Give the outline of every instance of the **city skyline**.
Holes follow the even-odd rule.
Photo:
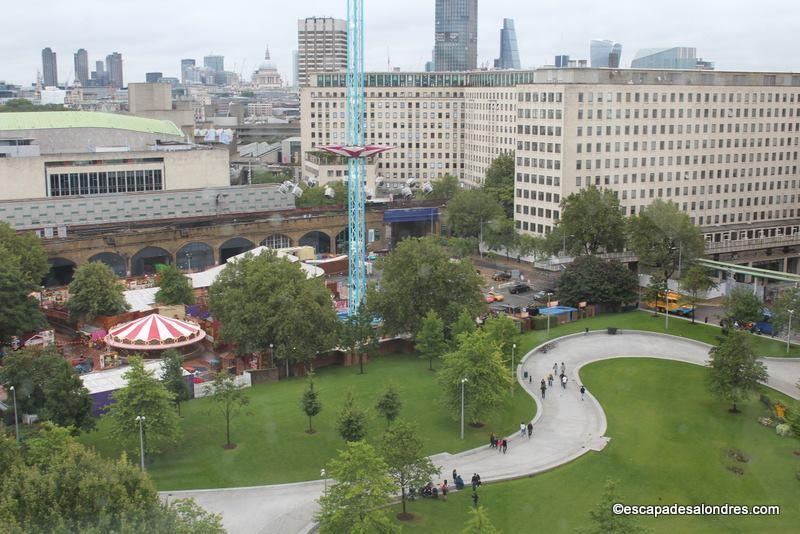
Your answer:
[[[35,81],[36,71],[41,68],[41,50],[47,46],[57,53],[60,82],[75,78],[73,55],[80,47],[88,50],[90,63],[113,49],[123,54],[126,81],[144,81],[146,72],[161,71],[164,75],[180,78],[180,59],[193,57],[199,62],[212,52],[226,57],[226,68],[242,71],[247,79],[260,62],[266,43],[273,49],[273,60],[286,80],[292,77],[292,52],[297,46],[296,19],[312,16],[345,17],[345,6],[314,0],[281,7],[279,16],[272,16],[276,5],[252,5],[242,0],[230,0],[227,13],[248,12],[248,17],[231,17],[229,25],[215,13],[196,10],[192,3],[182,2],[166,5],[148,0],[119,2],[128,16],[109,22],[101,1],[83,0],[79,10],[47,0],[43,9],[34,12],[15,5],[6,6],[6,14],[18,23],[0,33],[0,47],[6,53],[0,69],[0,79],[25,86]],[[600,6],[574,0],[530,9],[512,0],[496,0],[490,7],[478,5],[478,66],[490,66],[499,53],[497,31],[505,17],[515,19],[524,69],[552,63],[555,54],[565,53],[576,59],[589,59],[588,41],[607,38],[624,43],[621,67],[628,67],[637,50],[644,48],[687,46],[696,47],[699,56],[714,61],[718,70],[769,70],[800,71],[800,60],[793,55],[793,29],[800,20],[790,3],[767,0],[756,11],[742,1],[694,3],[682,0],[666,5],[621,0],[611,13]],[[434,40],[434,0],[409,0],[403,9],[387,4],[366,5],[367,70],[386,70],[387,64],[408,71],[421,71],[429,58]],[[690,20],[680,16],[686,7],[696,14]],[[748,47],[742,46],[741,32],[748,31]],[[147,7],[158,8],[158,18]],[[23,31],[34,26],[37,32]],[[564,17],[567,12],[580,15]],[[705,22],[715,20],[710,28]]]

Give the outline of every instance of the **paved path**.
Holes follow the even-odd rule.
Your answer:
[[[517,368],[518,379],[537,402],[538,407],[532,440],[515,434],[510,437],[508,452],[503,454],[488,447],[488,428],[486,446],[453,455],[445,453],[431,457],[442,469],[442,478],[450,479],[452,470],[457,469],[467,483],[476,471],[485,482],[519,478],[543,472],[568,462],[592,450],[601,450],[611,437],[605,437],[606,417],[598,401],[588,392],[585,402],[580,400],[578,372],[582,366],[595,361],[619,357],[652,357],[705,365],[710,346],[683,338],[647,332],[624,331],[613,337],[603,331],[567,336],[554,341],[555,347],[545,354],[533,349]],[[170,492],[170,498],[192,497],[205,508],[223,515],[223,524],[231,534],[294,533],[308,530],[317,507],[315,501],[323,491],[323,481],[314,481],[305,483],[247,488]],[[770,374],[768,385],[796,399],[800,393],[795,385],[800,379],[800,360],[766,358],[765,362]],[[554,362],[565,364],[568,383],[565,390],[555,383],[542,401],[538,382],[553,371]],[[526,371],[532,381],[522,379]]]

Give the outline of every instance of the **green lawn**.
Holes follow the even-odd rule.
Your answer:
[[[699,323],[694,324],[682,319],[670,317],[668,330],[665,329],[665,319],[663,315],[653,317],[652,313],[643,311],[635,311],[619,314],[605,314],[556,327],[551,327],[550,338],[555,338],[572,333],[581,332],[587,327],[591,330],[603,329],[609,326],[632,330],[642,330],[665,333],[688,338],[711,344],[716,344],[716,338],[722,334],[720,328]],[[764,357],[800,357],[800,346],[792,345],[788,354],[786,350],[785,341],[752,335],[751,339],[753,348],[758,355]],[[522,354],[548,339],[545,329],[526,333],[518,344]]]
[[[608,419],[607,435],[613,439],[603,452],[586,454],[570,464],[532,478],[484,486],[480,491],[480,503],[486,507],[494,524],[505,532],[532,531],[574,532],[575,528],[588,526],[588,511],[596,507],[606,479],[617,480],[621,502],[628,504],[776,504],[781,506],[780,517],[666,517],[639,520],[656,532],[796,532],[800,521],[800,482],[794,476],[800,468],[800,457],[792,455],[800,446],[797,440],[775,436],[774,430],[758,424],[757,417],[767,411],[756,398],[742,405],[743,414],[730,415],[725,404],[712,399],[704,384],[706,370],[689,364],[644,358],[606,361],[590,364],[581,371],[582,380],[604,406]],[[405,524],[404,530],[418,532],[455,532],[464,527],[471,502],[470,491],[453,492],[448,502],[421,500],[410,504],[410,511],[419,516],[413,522]],[[749,455],[749,463],[738,463],[727,457],[727,450],[737,448]],[[744,475],[733,474],[725,467],[736,464],[744,469]],[[787,401],[786,397],[764,388],[772,398]]]
[[[239,446],[230,452],[221,449],[225,441],[224,420],[208,399],[197,399],[184,404],[182,410],[183,437],[178,445],[153,459],[148,470],[160,490],[245,486],[302,481],[320,478],[320,470],[344,443],[334,430],[335,419],[348,388],[352,388],[357,401],[369,411],[368,441],[378,442],[385,423],[374,410],[375,401],[390,380],[396,385],[404,402],[400,417],[415,422],[424,441],[426,454],[466,450],[487,443],[490,431],[509,434],[535,414],[534,401],[520,389],[499,408],[482,429],[466,428],[464,442],[459,439],[459,424],[448,415],[440,401],[434,373],[427,370],[428,362],[415,355],[385,355],[368,364],[365,375],[357,375],[358,368],[331,367],[317,370],[316,382],[323,408],[321,414],[314,419],[315,435],[305,433],[308,421],[300,409],[299,402],[306,383],[304,379],[291,379],[275,384],[256,386],[247,391],[250,403],[232,423],[232,439]],[[101,419],[98,431],[82,436],[80,441],[93,446],[104,455],[115,457],[121,452],[110,440],[106,422]]]

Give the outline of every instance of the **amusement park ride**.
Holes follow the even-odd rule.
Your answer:
[[[347,26],[348,31],[347,82],[347,111],[346,145],[331,145],[320,147],[321,149],[348,159],[348,230],[349,234],[348,267],[348,316],[356,314],[365,296],[366,288],[365,196],[365,162],[366,158],[389,150],[393,147],[382,145],[365,145],[364,65],[363,14],[363,0],[348,0]]]

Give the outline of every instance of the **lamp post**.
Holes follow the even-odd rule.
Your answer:
[[[512,343],[511,365],[512,382],[511,389],[511,394],[513,397],[514,391],[514,382],[513,382],[515,378],[514,365],[515,351],[516,347],[516,343]]]
[[[464,384],[469,380],[465,377],[461,379],[461,420],[460,431],[461,439],[464,440]]]
[[[574,237],[576,236],[572,235],[563,234],[562,239],[562,253],[563,257],[566,257],[566,241],[567,237]]]
[[[140,449],[140,464],[141,472],[145,470],[144,457],[144,453],[143,430],[143,424],[146,418],[147,417],[141,415],[136,417],[136,421],[137,421],[139,425]]]
[[[794,311],[793,309],[789,309],[788,311],[787,309],[789,316],[789,320],[787,332],[787,340],[786,349],[787,353],[789,352],[790,348],[790,341],[791,333],[792,319]]]
[[[326,471],[323,467],[320,471],[320,475],[323,479],[324,483],[324,494],[327,494],[327,484]]]
[[[669,292],[668,279],[665,279],[665,316],[665,330],[668,330],[669,321],[668,323],[669,315]]]
[[[479,254],[482,259],[483,257],[482,247],[483,237],[483,217],[481,217],[480,219],[480,223],[479,244]]]
[[[550,315],[551,315],[549,311],[552,293],[553,292],[548,292],[547,295],[547,334],[549,337],[550,329]]]
[[[273,343],[271,343],[269,344],[270,352],[271,364],[271,368],[274,368],[275,366],[274,354]]]
[[[20,441],[19,424],[18,417],[17,404],[16,399],[15,386],[12,385],[10,388],[13,396],[14,413],[15,423],[15,435],[17,443],[21,442]]]

